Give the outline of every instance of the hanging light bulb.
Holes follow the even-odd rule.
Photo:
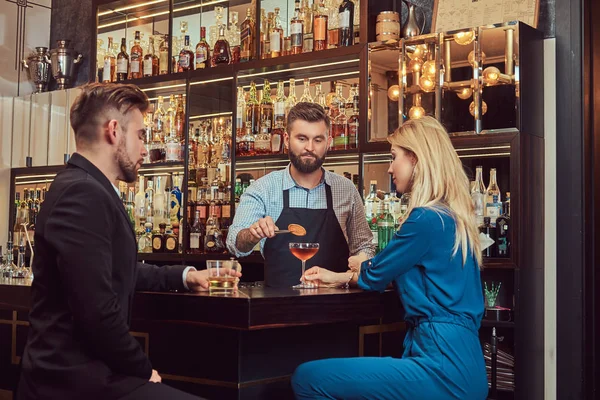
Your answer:
[[[407,52],[409,58],[412,59],[418,58],[420,59],[424,59],[425,55],[428,53],[428,49],[426,44],[421,44],[423,45],[419,45],[415,46],[415,48],[413,52]]]
[[[433,78],[425,75],[422,75],[419,80],[419,85],[424,92],[430,92],[434,90],[435,88],[435,82]]]
[[[489,85],[493,85],[497,84],[500,79],[501,74],[499,69],[495,67],[492,66],[487,68],[483,71],[483,79],[485,83]]]
[[[462,45],[467,45],[473,42],[473,41],[475,37],[474,32],[470,30],[470,31],[463,32],[459,32],[455,34],[454,35],[454,39],[457,44]]]
[[[423,64],[423,60],[419,58],[414,58],[409,62],[408,66],[409,70],[413,72],[419,72],[421,69]]]
[[[468,55],[468,61],[472,67],[474,67],[475,55],[474,51],[471,51]],[[484,65],[486,61],[486,56],[484,52],[481,52],[481,65]]]
[[[418,119],[422,118],[425,114],[425,111],[423,107],[419,106],[412,106],[409,111],[409,119]]]
[[[469,87],[467,88],[462,88],[458,93],[457,91],[457,96],[461,99],[465,100],[470,98],[471,97],[473,92],[471,88]]]
[[[435,61],[431,60],[427,60],[429,61],[424,62],[422,66],[422,74],[425,76],[431,77],[432,78],[436,73],[436,68]]]
[[[393,85],[391,86],[390,86],[387,92],[388,98],[392,101],[398,101],[400,93],[400,90],[398,85]]]
[[[469,109],[470,114],[474,117],[475,117],[475,104],[473,100],[470,104]],[[482,101],[482,115],[485,115],[487,111],[487,105],[485,101]]]

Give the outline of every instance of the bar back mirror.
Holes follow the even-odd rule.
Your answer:
[[[368,50],[369,94],[368,98],[369,104],[368,120],[369,118],[368,140],[371,142],[385,142],[388,135],[392,133],[399,125],[399,99],[400,93],[399,82],[398,65],[400,54],[398,43],[370,43]]]

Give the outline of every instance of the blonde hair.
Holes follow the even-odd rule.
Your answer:
[[[406,215],[409,215],[414,208],[419,207],[431,208],[438,212],[445,212],[452,216],[456,224],[455,244],[453,250],[454,257],[460,249],[462,253],[463,266],[466,262],[467,256],[465,249],[469,249],[481,268],[482,258],[480,247],[479,235],[474,216],[474,208],[470,194],[470,188],[469,181],[458,156],[443,126],[433,117],[426,116],[420,119],[410,120],[401,125],[388,139],[392,146],[396,146],[414,154],[416,161],[411,182],[409,206]]]

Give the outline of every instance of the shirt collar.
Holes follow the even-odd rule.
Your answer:
[[[296,183],[290,172],[291,164],[290,162],[284,171],[283,180],[283,190],[288,190],[294,187],[302,188],[303,189],[307,189]],[[324,183],[330,185],[329,176],[330,172],[326,171],[322,166],[321,169],[324,172],[319,183],[316,187],[317,187]]]
[[[121,195],[120,197],[120,192],[117,186],[115,185],[113,185],[115,184],[111,182],[111,184],[113,187],[115,191],[119,197],[120,199]]]

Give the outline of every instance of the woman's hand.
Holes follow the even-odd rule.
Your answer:
[[[361,265],[364,261],[368,260],[368,258],[366,254],[362,252],[361,251],[358,255],[349,257],[348,262],[348,266],[351,270],[355,272],[359,272],[360,270]]]
[[[321,267],[315,266],[305,271],[305,272],[301,279],[303,281],[311,283],[318,287],[333,287],[342,285],[348,282],[351,277],[350,272],[336,273]]]

